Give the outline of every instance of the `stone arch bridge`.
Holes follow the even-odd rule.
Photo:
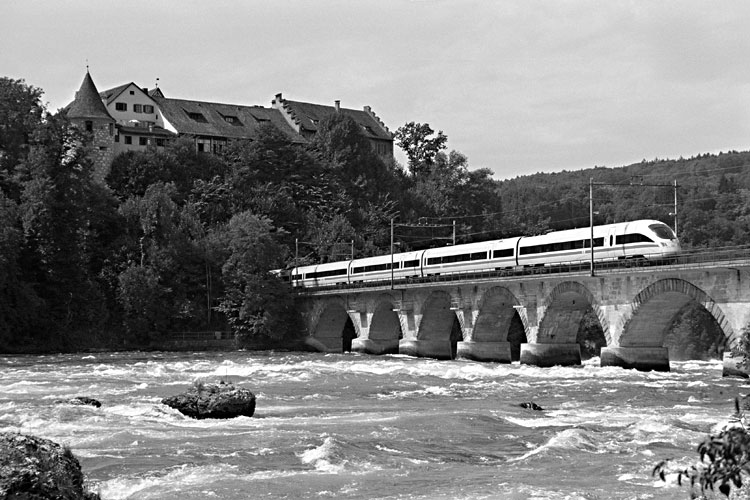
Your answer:
[[[298,296],[298,304],[305,318],[308,342],[325,351],[340,352],[350,345],[353,351],[375,354],[396,353],[445,359],[456,357],[510,363],[512,343],[509,336],[522,327],[525,342],[520,345],[520,363],[544,366],[581,364],[581,356],[576,337],[582,316],[592,309],[598,318],[606,340],[600,359],[602,365],[642,369],[669,370],[669,354],[664,341],[668,327],[681,308],[691,302],[700,303],[716,321],[725,335],[725,354],[737,345],[742,331],[750,322],[750,260],[730,263],[643,267],[602,271],[593,276],[586,272],[464,279],[453,281],[385,284],[379,287],[327,289],[304,293]]]

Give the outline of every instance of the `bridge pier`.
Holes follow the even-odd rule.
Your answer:
[[[602,367],[607,366],[615,366],[630,369],[634,369],[642,371],[662,371],[666,372],[670,371],[668,349],[664,347],[602,347],[600,357],[600,363]]]
[[[447,360],[452,359],[452,350],[450,340],[413,340],[403,339],[399,341],[399,353],[416,357],[426,357]]]
[[[369,339],[364,339],[354,338],[352,341],[351,351],[360,353],[377,355],[386,354],[392,354],[399,353],[399,343],[398,339],[388,340],[381,340],[377,341]]]
[[[508,342],[483,342],[463,341],[457,343],[457,358],[478,361],[486,361],[504,363],[511,363],[511,344]]]
[[[541,367],[564,366],[572,366],[581,365],[581,356],[579,343],[525,343],[521,344],[520,357],[520,363],[530,365]]]

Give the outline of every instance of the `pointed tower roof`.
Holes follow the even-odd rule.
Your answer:
[[[108,112],[90,75],[87,69],[87,72],[73,102],[67,107],[67,114],[69,118],[104,118],[114,120]]]

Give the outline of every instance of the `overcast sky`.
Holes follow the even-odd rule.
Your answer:
[[[0,76],[22,78],[45,91],[44,100],[52,111],[71,102],[88,65],[99,90],[130,82],[153,88],[157,77],[167,97],[267,106],[279,91],[288,99],[331,105],[338,99],[348,109],[370,105],[392,131],[409,121],[427,123],[448,135],[448,147],[466,154],[471,168],[489,167],[498,180],[541,171],[578,170],[596,165],[616,167],[646,159],[689,157],[699,153],[750,149],[750,1],[646,1],[296,0],[254,1],[130,0],[126,2],[82,0],[0,0]]]

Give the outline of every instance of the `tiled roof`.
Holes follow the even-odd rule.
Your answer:
[[[324,118],[336,112],[336,107],[330,106],[287,100],[282,101],[284,109],[290,112],[296,123],[303,129],[312,132],[316,132],[320,121]],[[352,118],[355,122],[361,126],[365,136],[371,139],[389,140],[393,139],[392,135],[388,130],[374,115],[367,107],[366,110],[358,110],[343,108],[339,108],[339,112]]]
[[[181,134],[199,135],[232,138],[252,138],[256,135],[258,127],[264,123],[270,123],[274,125],[295,142],[306,142],[288,124],[278,110],[254,106],[247,106],[166,98],[152,94],[151,96],[160,108],[163,115],[176,129]]]
[[[71,118],[105,118],[113,121],[113,119],[107,110],[88,71],[87,71],[80,88],[76,94],[74,101],[67,107],[67,116]]]
[[[108,104],[112,100],[119,96],[125,89],[131,85],[136,85],[132,82],[122,85],[100,92],[101,98],[107,100]]]

